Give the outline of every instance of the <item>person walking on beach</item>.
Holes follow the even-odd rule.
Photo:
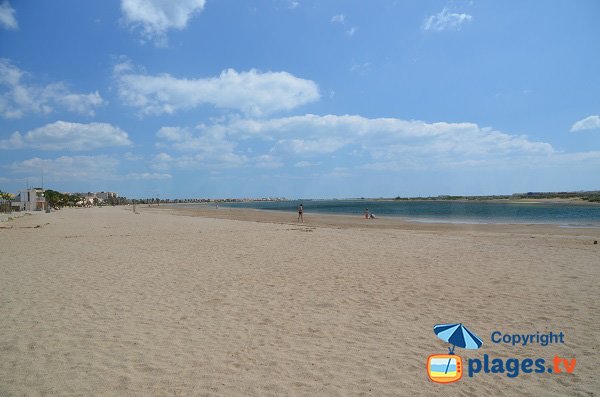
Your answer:
[[[365,219],[369,219],[369,212],[368,208],[365,208],[364,213]]]
[[[300,222],[300,220],[303,224],[303,204],[301,203],[298,207],[298,222]]]

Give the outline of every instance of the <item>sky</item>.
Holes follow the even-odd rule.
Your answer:
[[[16,193],[27,186],[42,186],[65,192],[113,191],[130,198],[197,198],[254,197],[323,198],[504,194],[519,192],[600,190],[600,2],[594,0],[520,1],[448,1],[168,0],[51,1],[0,0],[0,190]]]

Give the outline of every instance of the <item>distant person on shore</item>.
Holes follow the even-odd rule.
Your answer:
[[[374,213],[370,212],[369,215],[369,219],[375,219],[375,217]]]
[[[364,215],[365,219],[369,219],[369,212],[368,208],[365,208],[364,213]]]
[[[302,222],[303,224],[303,204],[301,203],[298,207],[298,222]]]

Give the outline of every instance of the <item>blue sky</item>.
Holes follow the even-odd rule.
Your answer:
[[[62,191],[116,191],[128,197],[250,197],[283,196],[290,198],[377,197],[452,194],[502,194],[527,191],[600,190],[600,3],[596,1],[320,1],[290,0],[236,1],[184,0],[176,2],[153,0],[27,2],[0,0],[0,190],[14,192],[28,185],[40,185]]]

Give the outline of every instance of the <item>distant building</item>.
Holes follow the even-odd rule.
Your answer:
[[[46,209],[46,201],[42,189],[24,189],[26,190],[21,190],[17,196],[15,201],[13,201],[13,207],[18,207],[20,211],[40,211]]]
[[[98,192],[97,194],[96,192],[96,197],[102,201],[104,201],[110,199],[114,199],[118,198],[118,193],[114,192]]]
[[[94,205],[98,203],[101,203],[105,201],[119,198],[118,193],[114,192],[79,192],[71,194],[79,196],[84,200],[81,201],[83,205]]]

